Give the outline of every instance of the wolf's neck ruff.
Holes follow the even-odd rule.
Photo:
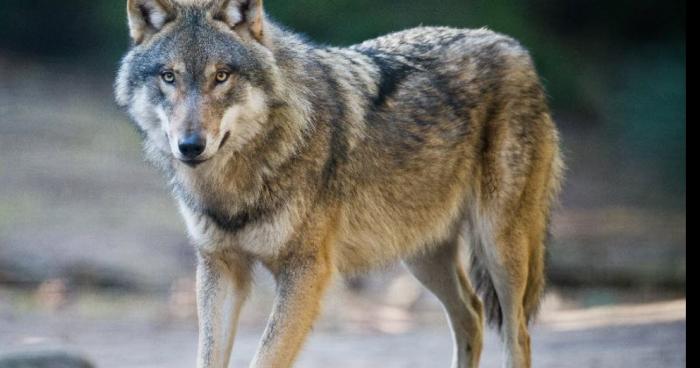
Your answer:
[[[227,213],[218,213],[211,209],[205,209],[203,214],[209,218],[221,229],[231,233],[235,233],[243,229],[248,225],[260,220],[270,215],[276,210],[272,208],[250,208],[248,209],[242,210],[232,215]]]

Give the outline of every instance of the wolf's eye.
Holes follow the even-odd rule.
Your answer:
[[[175,80],[175,75],[174,73],[169,71],[164,71],[166,72],[161,73],[161,77],[164,82],[170,84],[172,84]]]
[[[218,83],[222,83],[226,82],[229,78],[230,77],[230,73],[225,71],[218,71],[216,74],[216,80]]]

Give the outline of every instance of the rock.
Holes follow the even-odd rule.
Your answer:
[[[0,368],[95,368],[95,366],[86,359],[80,356],[74,354],[63,352],[28,352],[24,353],[16,353],[0,356]]]

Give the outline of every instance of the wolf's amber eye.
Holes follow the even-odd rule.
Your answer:
[[[219,83],[223,83],[225,82],[229,79],[230,75],[231,74],[225,71],[218,71],[216,74],[216,81]]]
[[[164,82],[166,83],[171,84],[175,81],[175,75],[173,72],[167,71],[162,73],[161,72],[161,77]]]

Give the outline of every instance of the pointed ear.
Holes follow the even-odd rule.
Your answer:
[[[223,21],[229,25],[229,27],[240,34],[245,34],[249,35],[259,42],[263,43],[264,31],[264,17],[263,0],[220,0],[214,11],[214,18],[218,20]]]
[[[128,19],[131,37],[136,44],[140,44],[162,29],[165,24],[175,18],[175,10],[171,0],[128,0],[127,5]]]

